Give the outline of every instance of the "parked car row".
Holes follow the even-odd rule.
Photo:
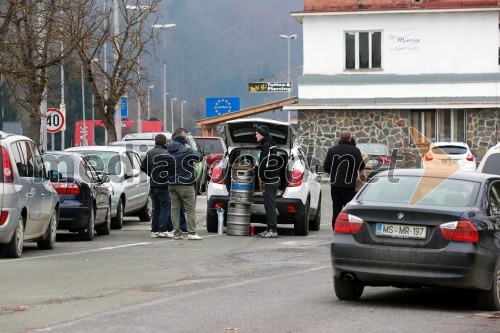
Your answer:
[[[40,249],[53,249],[55,242],[57,229],[68,230],[79,234],[82,240],[93,240],[95,233],[99,235],[108,235],[111,229],[121,229],[124,215],[138,215],[141,221],[149,221],[152,213],[152,206],[149,194],[149,180],[146,174],[140,170],[140,158],[138,154],[123,147],[103,146],[76,147],[61,151],[50,152],[42,156],[32,140],[24,136],[0,132],[0,145],[1,149],[0,192],[1,217],[0,222],[0,254],[5,257],[19,258],[22,254],[24,242],[35,241]]]

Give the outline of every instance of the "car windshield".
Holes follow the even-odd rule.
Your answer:
[[[217,139],[196,139],[201,149],[205,149],[209,150],[211,154],[223,154],[224,152],[224,147],[221,141]]]
[[[445,145],[447,146],[436,146],[432,148],[432,154],[436,154],[459,155],[468,153],[467,152],[467,148],[462,146]]]
[[[405,176],[398,176],[394,178],[386,177],[375,177],[363,190],[358,197],[358,201],[363,202],[406,204],[419,204],[464,207],[472,206],[477,197],[480,183],[464,180],[429,177]]]
[[[80,153],[86,157],[86,158],[96,171],[105,173],[109,175],[121,175],[122,166],[120,162],[120,158],[118,152],[104,151],[81,151]]]
[[[388,155],[388,152],[385,146],[381,145],[363,144],[357,144],[357,147],[361,150],[368,154]]]

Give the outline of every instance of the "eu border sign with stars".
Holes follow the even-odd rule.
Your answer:
[[[218,97],[214,98],[206,98],[206,118],[214,117],[233,112],[240,110],[240,101],[239,97]]]

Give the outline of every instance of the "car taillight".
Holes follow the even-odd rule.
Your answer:
[[[291,175],[290,180],[289,178],[287,187],[296,187],[302,185],[303,177],[303,171],[301,170],[294,170]]]
[[[212,182],[219,184],[223,184],[224,180],[223,168],[219,165],[217,165],[213,168],[211,176],[212,178]]]
[[[472,242],[474,243],[478,241],[478,232],[476,228],[471,221],[465,220],[456,221],[445,223],[440,225],[440,229],[442,234],[444,238],[449,239],[454,241],[465,242]]]
[[[334,233],[355,233],[359,232],[363,224],[363,219],[353,215],[341,212],[337,217],[335,222]]]
[[[8,215],[8,212],[7,211],[3,211],[1,212],[0,221],[0,225],[3,225],[7,219]]]
[[[3,172],[3,182],[6,183],[13,183],[14,181],[14,176],[11,162],[7,151],[5,147],[2,147],[2,156],[3,166],[2,164]]]
[[[80,194],[80,188],[78,184],[74,183],[57,182],[53,182],[52,185],[58,194],[68,194],[75,195]]]
[[[475,160],[474,156],[470,153],[468,153],[467,158],[466,156],[467,161],[473,161]]]
[[[392,162],[392,158],[384,156],[380,156],[376,159],[379,161],[380,161],[385,164],[386,163],[390,163]]]
[[[427,153],[426,153],[424,157],[425,159],[425,161],[432,161],[433,159],[433,157],[431,153],[429,152]]]

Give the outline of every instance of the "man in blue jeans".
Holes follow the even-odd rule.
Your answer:
[[[157,134],[155,137],[155,147],[148,151],[141,165],[141,170],[145,172],[150,178],[150,192],[153,207],[152,220],[151,237],[156,238],[160,237],[165,238],[171,238],[174,236],[173,232],[169,232],[167,229],[167,224],[170,219],[171,211],[171,206],[168,183],[167,180],[168,166],[164,157],[169,153],[166,148],[167,140],[166,136],[163,134]]]

